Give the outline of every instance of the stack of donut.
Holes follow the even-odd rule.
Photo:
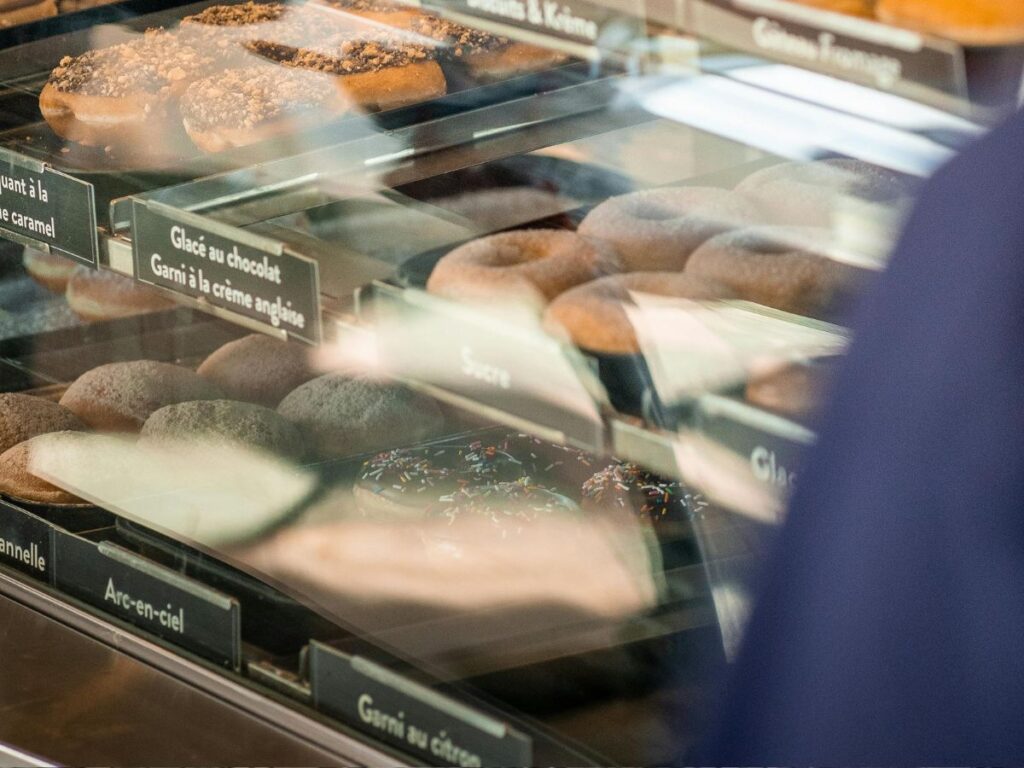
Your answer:
[[[546,328],[588,352],[603,355],[632,355],[642,351],[628,308],[638,294],[703,302],[735,298],[796,314],[829,318],[841,308],[863,279],[862,271],[832,257],[831,221],[839,201],[850,197],[886,206],[903,205],[912,191],[908,180],[900,175],[859,161],[841,158],[807,163],[781,163],[753,173],[732,190],[692,187],[650,189],[611,198],[589,212],[576,230],[531,229],[502,232],[461,245],[440,260],[427,281],[427,290],[445,297],[491,307],[504,302],[529,305],[542,314]]]
[[[92,269],[61,256],[26,247],[23,256],[23,264],[26,271],[35,281],[54,293],[63,293],[72,311],[81,319],[87,322],[101,321],[150,313],[172,308],[175,304],[168,296],[154,289],[144,286],[129,278],[107,270]]]
[[[157,156],[181,150],[189,140],[204,151],[215,152],[280,136],[356,109],[363,111],[387,110],[432,99],[447,92],[447,80],[438,62],[459,66],[481,80],[504,77],[557,64],[562,56],[450,22],[407,5],[380,0],[334,0],[293,5],[271,2],[212,6],[184,19],[177,29],[153,29],[127,42],[60,60],[39,97],[43,118],[59,136],[79,144]]]

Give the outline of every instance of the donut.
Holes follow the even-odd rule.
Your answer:
[[[281,341],[262,334],[252,334],[227,343],[210,354],[197,369],[198,374],[218,387],[227,397],[275,409],[285,395],[316,376],[309,363],[310,348],[297,343]]]
[[[432,48],[395,36],[365,35],[359,36],[337,35],[313,47],[296,48],[266,41],[256,41],[247,45],[247,49],[264,59],[292,68],[329,76],[342,103],[350,108],[368,111],[384,111],[422,102],[444,95],[448,89],[445,77],[437,62],[432,59]]]
[[[84,373],[68,387],[60,402],[87,426],[97,430],[120,432],[138,432],[152,413],[165,406],[188,401],[223,399],[223,394],[215,385],[188,369],[168,363],[141,360],[106,364]]]
[[[23,253],[22,262],[25,270],[36,282],[54,293],[64,293],[71,275],[80,264],[69,258],[26,246]]]
[[[568,497],[535,483],[529,478],[521,478],[514,481],[463,487],[440,498],[438,502],[425,510],[425,518],[445,521],[451,527],[466,519],[482,520],[491,524],[496,534],[503,539],[521,532],[525,526],[552,516],[577,515],[580,510],[579,505]]]
[[[544,327],[556,336],[567,336],[573,343],[587,351],[604,354],[636,354],[642,351],[636,332],[625,307],[633,303],[633,294],[646,294],[698,301],[708,301],[732,297],[732,291],[716,282],[674,272],[638,272],[601,278],[568,291],[551,303],[544,314]]]
[[[438,55],[446,61],[454,62],[466,67],[470,74],[480,80],[504,79],[517,75],[549,68],[566,60],[567,56],[559,51],[527,44],[471,27],[431,14],[420,14],[411,20],[408,28],[414,33],[435,41],[440,44]]]
[[[856,285],[861,280],[861,270],[830,258],[824,254],[827,250],[828,231],[809,228],[761,227],[726,233],[710,240],[695,252],[688,263],[685,274],[722,284],[739,298],[788,312],[815,317],[828,316]]]
[[[278,412],[301,429],[319,455],[326,457],[351,456],[383,450],[393,446],[414,444],[438,434],[444,426],[444,416],[435,401],[400,385],[361,378],[350,378],[336,374],[328,374],[305,383],[286,396],[278,407]]]
[[[87,146],[116,147],[159,154],[168,147],[177,145],[181,137],[180,117],[177,108],[178,100],[189,84],[214,72],[219,64],[215,53],[189,43],[181,36],[162,30],[151,30],[127,43],[88,52],[76,57],[65,56],[52,72],[40,95],[40,109],[44,118],[58,136]]]
[[[17,444],[0,454],[0,493],[16,501],[57,506],[80,506],[86,504],[83,500],[64,490],[32,474],[30,469],[34,451],[45,449],[44,440],[60,439],[64,435],[75,434],[71,432],[56,432],[43,434]]]
[[[809,363],[791,363],[765,371],[755,372],[747,382],[745,390],[745,399],[751,404],[790,418],[805,420],[814,415],[821,404],[829,376],[828,363]]]
[[[172,404],[159,409],[147,419],[140,432],[140,439],[148,442],[168,440],[175,441],[199,441],[209,444],[238,445],[290,458],[300,458],[304,453],[302,439],[297,428],[275,411],[258,405],[228,400],[204,400]]]
[[[23,24],[45,18],[56,16],[58,12],[56,0],[4,0],[0,5],[0,28],[6,28]]]
[[[745,179],[736,187],[736,191],[750,197],[771,214],[770,223],[784,225],[831,226],[838,198],[842,196],[853,197],[881,205],[894,205],[906,202],[913,190],[910,179],[895,172],[852,159],[835,158],[807,163],[784,163],[761,169]]]
[[[606,244],[565,230],[535,229],[499,233],[472,241],[457,248],[446,255],[436,265],[427,282],[427,291],[453,299],[484,302],[518,301],[542,307],[563,292],[575,286],[619,271],[619,260],[612,248]]]
[[[333,79],[313,72],[259,63],[247,67],[230,69],[196,81],[188,87],[181,99],[180,111],[185,132],[195,145],[206,152],[214,153],[233,148],[246,146],[315,126],[342,113],[345,107],[333,87]]]
[[[656,526],[687,521],[689,512],[688,501],[694,497],[677,481],[662,478],[633,463],[620,462],[607,467],[596,473],[586,480],[582,488],[582,506],[585,511],[596,512],[611,509],[625,510],[643,522]]]
[[[413,6],[400,2],[388,2],[388,0],[317,0],[316,4],[328,9],[340,12],[339,16],[344,19],[346,15],[353,15],[363,20],[377,23],[389,27],[399,29],[408,29],[412,23],[423,15],[422,11]]]
[[[476,189],[442,197],[430,198],[429,203],[433,206],[445,209],[470,221],[484,231],[494,231],[561,214],[579,206],[580,201],[558,193],[530,187],[516,186],[493,189]]]
[[[1024,4],[1010,0],[972,0],[968,3],[961,0],[877,0],[876,11],[878,18],[887,23],[945,37],[967,45],[985,46],[1015,44],[1024,40]]]
[[[680,188],[643,190],[611,198],[595,207],[583,220],[578,229],[581,235],[609,242],[618,251],[624,271],[681,271],[690,255],[699,245],[713,236],[734,228],[765,222],[753,204],[740,195],[722,189],[701,187]]]
[[[85,427],[74,414],[57,403],[39,397],[16,393],[0,394],[0,454],[19,443],[41,434],[52,432],[81,430]]]
[[[364,515],[407,518],[424,515],[426,509],[461,488],[515,481],[525,477],[541,484],[578,489],[580,481],[572,482],[585,470],[593,471],[593,458],[583,452],[544,442],[531,436],[516,433],[492,439],[430,445],[424,447],[393,450],[378,454],[364,463],[353,489],[357,506]]]
[[[875,0],[791,0],[796,3],[842,14],[866,18],[874,18],[874,13],[873,5]]]
[[[93,322],[131,316],[170,309],[175,306],[174,301],[157,291],[120,274],[105,269],[93,269],[80,265],[75,268],[67,284],[66,298],[72,311],[84,321]]]

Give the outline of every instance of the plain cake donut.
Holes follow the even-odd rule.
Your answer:
[[[303,454],[303,444],[298,429],[275,411],[258,405],[228,400],[206,400],[174,404],[158,409],[147,419],[140,433],[140,439],[148,441],[197,441],[209,444],[239,445],[290,458],[300,458]]]
[[[453,299],[485,302],[498,300],[523,301],[542,306],[572,287],[619,271],[619,259],[609,245],[563,230],[535,229],[500,233],[475,240],[456,248],[438,262],[427,283],[427,291]]]
[[[89,427],[99,430],[119,432],[138,432],[153,412],[167,405],[189,401],[223,399],[223,394],[216,386],[189,369],[163,362],[141,360],[106,364],[84,373],[68,387],[60,402]]]
[[[682,270],[690,254],[704,241],[727,230],[766,222],[752,203],[743,197],[727,190],[705,187],[681,187],[639,191],[611,198],[597,206],[585,217],[578,230],[581,235],[610,242],[619,253],[624,271],[663,271]]]
[[[74,414],[57,403],[40,397],[17,393],[0,393],[0,454],[22,442],[38,435],[52,432],[81,430],[85,427]]]
[[[80,506],[85,504],[83,500],[35,475],[30,470],[34,452],[46,444],[42,440],[60,439],[64,435],[73,434],[69,432],[45,433],[20,443],[0,454],[0,493],[18,501],[40,504],[63,506]]]
[[[164,295],[129,278],[108,270],[93,269],[80,265],[73,271],[67,284],[66,299],[73,312],[86,322],[92,322],[132,316],[170,309],[176,304]]]
[[[633,302],[632,295],[636,293],[701,301],[708,301],[731,297],[731,293],[727,288],[714,282],[674,272],[639,272],[602,278],[568,291],[551,303],[544,316],[544,326],[555,335],[566,335],[578,346],[586,350],[606,354],[635,354],[641,351],[638,337],[625,307]]]
[[[788,312],[816,317],[825,316],[861,277],[862,271],[826,256],[829,231],[810,228],[762,227],[723,234],[705,243],[691,258],[686,270],[686,274],[723,284],[740,298]]]
[[[351,378],[336,374],[328,374],[307,382],[285,397],[278,407],[278,413],[299,427],[317,452],[324,457],[350,456],[383,450],[398,445],[409,445],[437,435],[444,426],[444,416],[435,401],[401,385],[362,378]]]
[[[845,158],[834,158],[814,162],[777,164],[756,172],[745,179],[736,187],[736,191],[753,199],[772,216],[768,223],[782,225],[831,226],[838,196],[858,198],[871,203],[886,205],[897,205],[907,201],[912,190],[909,178],[889,170],[857,160]]]
[[[32,279],[47,289],[55,293],[64,293],[71,276],[79,265],[76,261],[60,255],[26,247],[23,253],[22,262],[26,271]]]
[[[262,334],[251,334],[227,343],[210,354],[196,370],[199,375],[215,384],[230,398],[275,408],[288,393],[316,376],[309,363],[310,348],[298,343],[279,340]]]

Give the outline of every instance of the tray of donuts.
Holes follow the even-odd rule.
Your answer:
[[[765,56],[912,98],[956,109],[958,103],[1003,111],[1016,105],[1024,63],[1024,11],[1018,3],[995,0],[923,2],[919,0],[763,0],[755,4],[737,0],[690,0],[687,22],[691,32]]]
[[[209,6],[184,18],[175,26],[149,29],[115,45],[62,57],[41,85],[36,111],[45,121],[29,139],[33,155],[51,154],[55,165],[73,172],[151,171],[181,178],[208,174],[212,168],[235,167],[366,134],[366,123],[391,129],[557,88],[592,76],[564,55],[456,24],[435,14],[382,0],[317,0],[287,5],[273,2]]]
[[[700,184],[647,189],[612,197],[595,206],[585,206],[562,215],[416,256],[400,270],[400,282],[457,302],[478,306],[513,299],[538,312],[549,332],[576,345],[593,363],[615,408],[672,429],[693,403],[661,398],[651,373],[649,352],[638,333],[637,296],[649,296],[706,304],[728,299],[750,302],[793,317],[840,321],[872,272],[838,244],[833,222],[850,201],[869,210],[905,206],[913,193],[914,181],[897,173],[843,157],[810,162],[762,164],[741,178],[703,179]]]

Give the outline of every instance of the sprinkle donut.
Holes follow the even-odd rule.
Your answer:
[[[618,271],[619,260],[610,246],[564,230],[535,229],[501,233],[478,239],[457,248],[441,259],[428,280],[427,288],[430,292],[455,299],[491,303],[496,300],[516,300],[542,307],[561,293],[575,286]]]
[[[742,196],[722,189],[702,187],[684,187],[680,188],[644,190],[611,198],[594,208],[581,223],[578,231],[581,235],[610,242],[619,253],[624,271],[681,271],[693,250],[711,237],[734,228],[766,223],[755,205]]]

